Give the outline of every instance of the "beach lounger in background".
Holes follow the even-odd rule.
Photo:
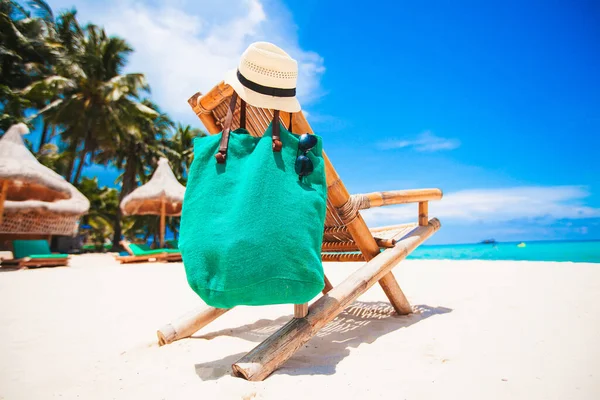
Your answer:
[[[379,283],[397,313],[403,315],[411,313],[412,309],[391,271],[397,265],[410,253],[440,228],[440,222],[435,218],[428,220],[428,201],[442,199],[441,189],[429,189],[380,192],[351,196],[327,157],[324,153],[328,191],[327,213],[322,251],[323,261],[361,261],[366,263],[334,288],[325,276],[324,295],[309,306],[305,304],[294,305],[294,318],[234,364],[233,371],[235,375],[254,381],[263,380],[287,360],[323,327],[372,286]],[[211,135],[220,133],[233,89],[228,85],[220,83],[204,96],[197,94],[190,98],[189,103]],[[159,344],[164,345],[191,335],[229,310],[201,306],[157,331]],[[369,230],[359,211],[367,208],[404,203],[418,203],[418,222]],[[261,136],[273,118],[273,111],[247,105],[246,127],[253,136]],[[280,117],[284,126],[289,126],[291,117],[294,134],[313,133],[302,112],[292,114],[280,111]],[[240,125],[239,105],[233,117],[232,129]]]
[[[156,261],[181,261],[181,255],[179,251],[180,250],[163,248],[161,249],[152,249],[148,246],[144,244],[135,244],[123,239],[120,243],[130,255],[126,256],[116,256],[115,259],[121,263],[130,263]]]
[[[13,250],[13,259],[3,259],[1,263],[2,266],[11,266],[20,268],[41,267],[67,266],[68,264],[69,255],[65,254],[55,254],[50,251],[49,243],[45,240],[15,240],[12,242]]]
[[[140,251],[157,254],[158,252],[162,252],[163,256],[161,258],[163,261],[178,262],[182,261],[181,253],[177,247],[174,248],[170,247],[161,248],[157,249],[153,249],[146,244],[130,244],[130,248],[138,248],[138,252]]]

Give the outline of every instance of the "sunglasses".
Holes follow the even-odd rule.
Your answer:
[[[314,135],[306,134],[302,134],[299,139],[297,157],[295,163],[295,172],[299,175],[299,179],[302,180],[303,177],[311,174],[314,170],[314,166],[307,154],[311,149],[315,147],[317,143],[317,139]],[[302,154],[298,153],[302,152]]]

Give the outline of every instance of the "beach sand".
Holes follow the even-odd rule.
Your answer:
[[[375,286],[324,329],[280,369],[263,382],[250,382],[231,376],[230,365],[290,319],[293,306],[238,307],[189,338],[160,348],[156,342],[155,329],[200,304],[199,298],[188,288],[182,264],[117,265],[109,255],[73,256],[70,267],[0,272],[0,399],[8,399],[321,399],[383,398],[392,399],[600,399],[600,264],[485,261],[405,261],[393,271],[417,312],[409,316],[395,316],[380,288]],[[327,263],[324,269],[335,285],[360,264]]]

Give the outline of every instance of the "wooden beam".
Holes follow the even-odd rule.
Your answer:
[[[366,261],[364,255],[360,253],[322,253],[321,256],[323,262],[362,262]]]
[[[351,196],[354,198],[359,198],[364,201],[359,202],[362,206],[361,209],[390,205],[413,203],[419,202],[439,200],[442,198],[443,194],[441,190],[436,188],[429,189],[422,189],[406,190],[390,191],[376,192],[364,194],[358,194]]]
[[[308,303],[304,303],[302,304],[295,304],[294,307],[294,318],[304,318],[308,313]]]
[[[178,318],[173,322],[165,325],[157,331],[158,341],[159,345],[163,345],[168,344],[180,339],[189,337],[202,328],[220,316],[221,316],[231,309],[217,308],[204,305],[193,310]]]
[[[418,246],[440,228],[440,222],[436,219],[432,219],[427,226],[420,226],[408,236],[397,243],[394,248],[388,249],[372,260],[361,267],[340,284],[310,306],[308,315],[304,318],[293,319],[243,357],[233,365],[233,374],[252,381],[259,381],[264,379],[286,361],[324,326],[333,319],[346,307],[383,277]]]
[[[145,262],[160,261],[160,259],[162,255],[158,254],[159,255],[143,256],[145,255],[139,256],[131,256],[133,255],[125,256],[117,256],[116,255],[115,260],[120,262],[121,263],[128,263]]]
[[[423,202],[419,202],[419,218],[418,216],[419,225],[422,226],[427,225],[428,221],[428,203],[429,202],[425,201]]]
[[[343,242],[322,242],[322,251],[326,252],[339,251],[358,251],[359,249],[355,242],[351,241],[347,241]],[[384,239],[376,238],[375,240],[379,248],[390,248],[394,246],[396,242],[394,239]]]
[[[380,254],[380,249],[368,227],[358,211],[353,219],[348,221],[344,221],[347,228],[366,261],[369,261]],[[327,183],[328,185],[328,198],[334,207],[341,208],[350,200],[350,195],[324,151],[323,156],[325,163]],[[393,307],[397,310],[404,310],[408,301],[401,290],[390,290],[388,289],[399,285],[395,283],[395,277],[390,273],[384,280],[381,286]]]
[[[391,272],[379,280],[379,283],[388,298],[391,297],[399,300],[391,304],[399,315],[407,315],[412,313],[412,308],[401,289],[396,279],[389,279],[389,277],[393,275]]]
[[[327,294],[333,287],[330,281],[329,280],[325,274],[324,277],[325,285],[322,291],[323,294]]]
[[[160,249],[164,248],[165,230],[165,219],[166,209],[165,211],[166,204],[166,200],[164,194],[161,200],[161,204],[160,225]]]
[[[4,203],[7,196],[8,186],[8,180],[4,180],[0,186],[0,224],[2,223],[3,219],[3,217]]]
[[[219,309],[208,306],[202,306],[194,309],[182,316],[178,318],[173,322],[165,325],[156,332],[161,346],[190,336],[226,312],[231,309]],[[322,292],[324,295],[333,288],[327,276],[324,276],[325,285]],[[297,316],[296,311],[301,309],[296,307],[302,307],[305,305],[294,305],[294,315]],[[299,318],[304,317],[308,311],[308,306],[306,303],[306,309]]]

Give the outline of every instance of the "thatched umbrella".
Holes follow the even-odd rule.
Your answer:
[[[120,205],[121,209],[125,215],[160,215],[160,245],[162,248],[164,244],[165,228],[165,216],[180,216],[181,212],[185,190],[185,187],[178,182],[166,158],[161,158],[158,162],[158,166],[150,180],[145,184],[139,187],[126,196],[122,201]]]
[[[89,201],[80,192],[57,173],[39,163],[23,142],[22,135],[30,132],[24,124],[12,125],[0,140],[0,209],[2,217],[0,219],[0,233],[19,234],[74,235],[77,231],[79,217],[89,211]]]

